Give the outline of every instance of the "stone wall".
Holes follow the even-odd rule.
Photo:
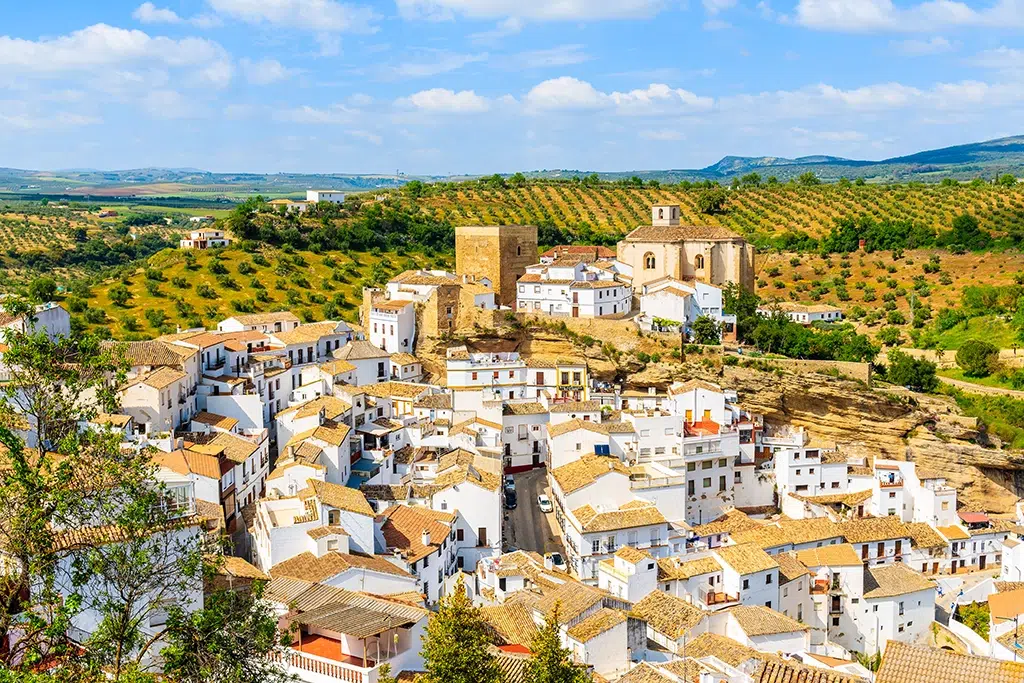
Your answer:
[[[490,280],[500,305],[514,307],[516,299],[516,282],[526,271],[526,267],[538,261],[537,227],[533,226],[461,226],[456,228],[456,274],[468,275],[475,279],[486,278]]]
[[[869,363],[849,362],[822,360],[810,360],[771,358],[764,358],[760,357],[752,359],[774,365],[786,370],[796,373],[812,372],[830,374],[837,371],[842,377],[861,381],[870,387],[871,379],[871,367]],[[741,359],[751,359],[746,356],[740,356]]]

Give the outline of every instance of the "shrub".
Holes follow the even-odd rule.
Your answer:
[[[956,354],[956,363],[968,377],[986,377],[995,370],[995,364],[998,359],[998,348],[988,342],[972,339],[963,343]]]
[[[244,275],[252,274],[255,270],[253,264],[247,261],[243,261],[238,264],[237,269],[238,273]]]
[[[187,289],[191,287],[191,283],[184,277],[180,276],[174,276],[171,281],[172,285],[180,289]]]
[[[207,268],[210,273],[214,275],[223,275],[228,273],[226,266],[218,259],[212,259],[208,264]]]
[[[196,292],[200,297],[208,299],[215,299],[219,297],[216,290],[208,284],[202,283],[196,287]]]
[[[936,364],[923,358],[917,358],[896,349],[888,353],[889,365],[886,372],[886,378],[891,382],[898,385],[906,386],[919,391],[931,392],[937,388],[939,381],[936,375]]]

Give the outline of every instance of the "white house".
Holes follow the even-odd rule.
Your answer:
[[[231,332],[254,331],[266,333],[283,332],[292,330],[300,325],[300,319],[289,311],[279,311],[266,313],[246,314],[230,317],[219,322],[217,328],[218,332]]]
[[[824,304],[817,304],[809,305],[786,301],[780,301],[758,306],[757,313],[763,316],[770,316],[777,312],[783,313],[794,322],[805,325],[809,325],[818,322],[837,322],[843,319],[842,310],[835,306]]]
[[[306,202],[314,204],[324,202],[340,205],[344,203],[345,197],[345,193],[332,190],[307,190],[306,195]]]
[[[180,240],[179,244],[179,248],[184,249],[198,249],[202,250],[227,246],[231,241],[222,230],[210,228],[203,228],[190,231],[188,237]]]
[[[527,272],[517,280],[517,310],[521,312],[542,313],[553,316],[574,317],[598,317],[623,314],[631,311],[633,290],[628,277],[620,275],[611,269],[599,268],[576,258],[564,257],[547,264],[539,264],[527,267]]]
[[[367,332],[370,343],[389,353],[413,353],[416,334],[416,324],[415,307],[413,301],[401,299],[381,300],[371,304]]]
[[[645,329],[655,329],[669,331],[685,331],[688,335],[692,333],[693,324],[700,316],[707,316],[720,325],[723,340],[735,340],[736,316],[724,314],[722,288],[698,281],[682,281],[668,276],[644,284],[639,297],[641,315],[637,322]]]

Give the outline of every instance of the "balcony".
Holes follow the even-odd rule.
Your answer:
[[[815,579],[810,588],[810,593],[813,595],[817,594],[822,595],[828,593],[830,588],[830,581],[823,579]]]
[[[734,603],[738,603],[740,599],[738,595],[731,596],[726,593],[716,591],[702,588],[699,592],[700,601],[709,607]]]
[[[324,656],[316,652],[325,653],[328,648],[312,641],[318,636],[311,636],[309,642],[302,643],[303,651],[289,649],[282,653],[275,653],[270,656],[270,660],[281,662],[288,673],[297,676],[299,680],[318,680],[327,679],[344,683],[374,683],[377,679],[377,671],[373,660],[367,660],[367,666],[363,667],[363,660],[345,655],[334,654],[330,656]],[[303,676],[303,672],[316,675],[315,679],[309,679]]]
[[[888,478],[880,479],[879,484],[881,488],[897,488],[902,487],[904,482],[902,477],[890,477]]]

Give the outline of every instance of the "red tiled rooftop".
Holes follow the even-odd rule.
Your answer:
[[[688,423],[683,424],[687,436],[701,436],[705,435],[718,434],[720,430],[719,424],[709,420],[704,421]]]
[[[980,523],[988,523],[990,520],[987,514],[980,512],[959,512],[958,514],[962,521],[969,524]]]

